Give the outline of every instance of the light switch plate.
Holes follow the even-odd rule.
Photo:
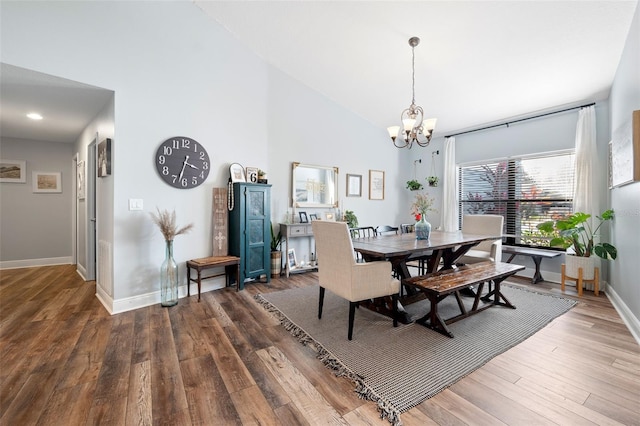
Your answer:
[[[129,199],[129,209],[130,211],[134,211],[143,210],[143,199]]]

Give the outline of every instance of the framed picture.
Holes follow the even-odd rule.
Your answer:
[[[369,200],[384,200],[384,193],[385,185],[384,178],[385,172],[377,170],[369,170]]]
[[[0,159],[0,182],[15,183],[26,183],[26,161],[20,160],[12,160]]]
[[[361,197],[362,193],[362,175],[348,174],[346,176],[346,196],[351,197]]]
[[[243,167],[243,166],[238,163],[235,163],[231,164],[229,169],[230,171],[231,181],[234,182],[246,182],[245,175],[245,171]]]
[[[33,187],[33,193],[62,193],[61,180],[61,172],[45,172],[35,171],[32,173]]]
[[[628,184],[633,182],[640,181],[640,109],[632,113],[628,120],[623,123],[612,135],[611,148],[611,187],[617,187]]]
[[[289,268],[290,269],[294,269],[296,266],[297,265],[295,252],[294,249],[289,249],[287,255],[287,260]]]
[[[316,214],[310,214],[309,217],[311,221],[318,220],[318,218]]]
[[[77,163],[77,198],[81,200],[85,198],[85,162],[81,161]]]
[[[258,168],[256,167],[246,167],[245,171],[246,177],[247,182],[257,183],[258,181]]]
[[[300,211],[299,214],[300,219],[300,223],[308,223],[308,219],[307,214],[306,212]]]
[[[325,212],[324,216],[326,221],[335,221],[335,218],[334,213],[330,212]]]
[[[98,144],[98,177],[105,177],[111,174],[111,139],[108,138]]]

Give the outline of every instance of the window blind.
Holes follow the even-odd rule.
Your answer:
[[[459,167],[459,209],[461,216],[467,214],[497,214],[505,217],[503,233],[507,244],[540,247],[549,247],[549,236],[542,233],[537,229],[537,224],[572,213],[575,161],[574,152],[563,152],[505,159]]]

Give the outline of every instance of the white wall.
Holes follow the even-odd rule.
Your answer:
[[[611,190],[611,203],[616,215],[612,228],[613,234],[613,242],[618,250],[618,259],[612,263],[610,282],[616,298],[621,305],[621,309],[629,311],[631,318],[628,322],[634,322],[636,327],[636,338],[640,341],[640,287],[637,279],[640,275],[640,262],[638,262],[640,250],[640,228],[638,224],[640,217],[640,183],[636,182]],[[631,118],[632,111],[640,109],[640,8],[636,8],[632,24],[618,69],[614,81],[610,96],[611,128],[611,134]]]
[[[0,217],[0,265],[5,268],[64,263],[70,263],[72,259],[72,244],[71,246],[73,189],[75,174],[72,168],[72,143],[48,142],[9,138],[1,138],[1,158],[26,161],[26,183],[0,183],[0,203],[2,210]],[[62,193],[33,193],[33,171],[52,172],[61,172]]]
[[[398,150],[390,146],[384,130],[378,129],[264,63],[190,3],[186,2],[4,2],[0,4],[2,21],[0,53],[2,62],[93,85],[115,91],[112,174],[106,181],[98,180],[98,186],[113,185],[113,205],[100,208],[101,222],[112,229],[99,229],[102,237],[113,240],[113,294],[101,298],[110,310],[117,311],[159,301],[158,284],[159,266],[164,256],[163,239],[148,215],[157,207],[175,209],[179,224],[195,223],[195,230],[175,240],[175,256],[182,269],[186,260],[209,255],[211,251],[211,195],[213,187],[226,187],[229,164],[235,162],[268,170],[273,189],[273,221],[280,221],[289,201],[291,161],[340,167],[340,192],[345,193],[345,172],[363,174],[364,195],[368,189],[368,168],[387,171],[387,191],[384,201],[368,201],[366,195],[356,200],[344,198],[344,208],[354,209],[366,224],[395,223],[398,206]],[[180,190],[169,187],[157,176],[153,160],[155,150],[163,140],[176,135],[190,136],[205,146],[212,161],[212,170],[206,183],[195,189]],[[80,158],[85,158],[84,150],[98,126],[92,124],[76,144]],[[144,211],[128,211],[128,201],[132,198],[144,199]]]

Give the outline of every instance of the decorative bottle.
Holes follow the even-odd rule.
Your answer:
[[[160,273],[161,283],[161,306],[168,307],[176,305],[178,302],[178,267],[173,257],[173,240],[168,240],[166,243],[166,257],[162,264]]]

